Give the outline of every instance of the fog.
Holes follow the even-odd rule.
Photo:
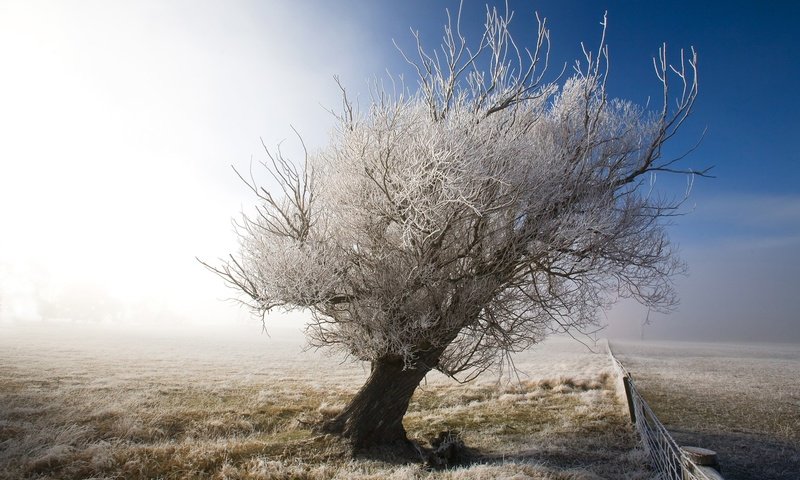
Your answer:
[[[0,8],[0,54],[5,68],[0,80],[0,130],[0,229],[0,317],[4,322],[49,319],[97,322],[212,324],[246,316],[237,306],[223,300],[233,295],[194,258],[212,261],[236,250],[230,219],[253,201],[230,168],[232,164],[246,171],[252,159],[261,160],[260,138],[272,146],[291,136],[294,124],[311,147],[323,144],[333,117],[324,110],[340,104],[334,73],[347,83],[360,83],[381,64],[381,53],[371,52],[355,24],[364,22],[360,15],[338,15],[322,2],[301,15],[287,2],[239,2],[234,9],[215,2],[4,2]],[[290,155],[299,153],[299,144],[289,141],[283,147]]]
[[[194,258],[212,261],[237,250],[230,220],[254,200],[229,167],[245,168],[263,157],[260,138],[270,147],[284,140],[283,149],[295,157],[301,151],[290,127],[296,126],[311,149],[322,146],[333,120],[325,109],[341,105],[333,75],[364,95],[366,80],[400,63],[384,30],[394,13],[370,6],[334,8],[321,1],[299,12],[290,1],[221,3],[203,2],[74,2],[18,1],[0,5],[0,55],[5,69],[0,79],[0,230],[0,325],[31,322],[75,322],[177,330],[244,328],[259,331],[261,322],[228,298],[235,295]],[[699,185],[685,216],[671,229],[691,272],[676,281],[682,304],[673,314],[650,313],[651,325],[642,326],[647,310],[625,301],[602,316],[609,337],[719,341],[800,341],[800,303],[795,276],[800,267],[800,196],[706,190]],[[303,323],[303,312],[268,316],[267,324],[278,331]],[[711,148],[703,149],[710,165],[719,162]],[[713,115],[702,120],[713,125]]]
[[[688,275],[676,279],[676,287],[680,296],[680,304],[675,311],[667,315],[650,312],[650,325],[641,326],[648,316],[647,309],[629,302],[622,302],[609,313],[609,334],[616,337],[656,339],[715,341],[800,342],[800,326],[798,320],[800,308],[796,276],[800,263],[800,197],[781,196],[731,195],[698,201],[693,210],[678,220],[671,236],[681,247],[681,255],[688,267]]]

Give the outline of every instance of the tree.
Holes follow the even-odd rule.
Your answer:
[[[328,146],[316,153],[306,152],[301,166],[265,147],[268,159],[262,163],[280,188],[270,192],[250,177],[238,174],[258,198],[257,210],[237,221],[241,252],[210,268],[243,294],[244,301],[262,315],[277,307],[310,309],[314,317],[306,332],[311,345],[337,348],[373,366],[368,380],[341,413],[324,425],[324,430],[344,436],[356,448],[407,441],[402,421],[414,390],[432,369],[466,381],[503,359],[542,340],[549,332],[582,330],[596,324],[598,312],[620,297],[631,297],[651,308],[665,310],[676,304],[671,279],[684,268],[667,239],[665,226],[682,202],[653,194],[650,181],[655,172],[707,174],[679,168],[679,159],[664,159],[661,149],[689,116],[697,94],[696,56],[693,50],[675,67],[668,64],[664,47],[653,63],[663,90],[663,107],[656,113],[627,101],[607,98],[608,52],[604,42],[574,65],[574,73],[564,80],[543,81],[549,55],[549,35],[545,20],[539,20],[535,45],[530,51],[520,49],[509,34],[510,13],[487,8],[486,32],[472,48],[448,16],[441,48],[426,52],[417,34],[417,60],[403,54],[418,74],[419,87],[412,92],[401,83],[389,91],[376,84],[367,110],[357,110],[342,86],[343,106]],[[680,93],[673,104],[669,84],[677,77]]]

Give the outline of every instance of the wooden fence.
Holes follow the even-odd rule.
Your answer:
[[[638,390],[630,374],[614,355],[609,342],[608,346],[608,353],[625,394],[631,418],[640,437],[654,469],[658,474],[658,480],[724,480],[719,472],[715,452],[697,447],[680,447],[654,413]]]

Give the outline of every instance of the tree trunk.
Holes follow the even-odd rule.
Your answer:
[[[412,396],[418,385],[436,363],[429,360],[437,360],[441,352],[430,352],[423,361],[418,362],[418,366],[413,369],[404,369],[403,361],[396,359],[382,359],[372,362],[372,371],[366,382],[341,413],[324,425],[322,430],[340,435],[350,441],[354,449],[364,449],[380,445],[390,445],[407,444],[408,440],[402,422]]]

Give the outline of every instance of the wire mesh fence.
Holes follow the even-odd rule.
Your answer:
[[[659,480],[719,480],[723,478],[713,469],[696,464],[675,441],[644,399],[638,390],[629,373],[614,355],[608,343],[608,354],[625,391],[632,420],[642,440],[643,445]]]

